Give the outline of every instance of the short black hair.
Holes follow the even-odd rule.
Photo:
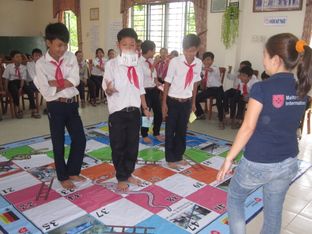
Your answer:
[[[176,50],[172,50],[170,53],[171,56],[178,57],[179,56],[179,52]]]
[[[11,60],[16,54],[21,54],[22,56],[22,53],[18,50],[12,50],[10,53]]]
[[[99,51],[100,51],[104,54],[105,54],[103,49],[101,48],[97,48],[95,54],[96,56]]]
[[[214,56],[215,57],[213,53],[211,52],[205,52],[202,57],[202,60],[205,60],[207,58],[212,58],[210,59],[214,60]]]
[[[83,53],[81,52],[83,51],[79,50],[75,52],[75,56],[77,56],[78,53]]]
[[[32,51],[32,55],[35,55],[33,54],[37,53],[42,55],[42,53],[41,49],[37,48],[34,48]]]
[[[264,80],[268,79],[270,77],[264,70],[261,74],[261,79]]]
[[[113,49],[109,49],[107,53],[108,54],[113,51],[114,52],[116,51]]]
[[[253,75],[253,69],[249,66],[245,66],[243,67],[239,70],[239,74],[240,73],[246,74],[249,78],[250,77]]]
[[[45,39],[51,41],[58,39],[65,43],[68,43],[69,41],[69,32],[65,24],[61,23],[52,23],[48,24],[45,30]]]
[[[186,49],[190,49],[188,48],[194,47],[198,48],[199,47],[201,42],[200,43],[200,39],[197,35],[193,34],[189,34],[185,36],[184,35],[183,42],[183,48],[184,50]]]
[[[250,61],[246,60],[243,61],[239,64],[242,65],[252,67],[252,65]]]
[[[154,42],[150,40],[146,40],[141,44],[142,54],[146,54],[148,51],[153,50],[157,47],[156,46]]]
[[[128,37],[133,38],[137,43],[138,39],[138,38],[137,34],[133,28],[124,28],[118,32],[117,37],[118,42],[120,42],[123,38]]]

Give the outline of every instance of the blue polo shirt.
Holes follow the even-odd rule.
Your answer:
[[[244,157],[251,161],[263,163],[273,163],[280,162],[290,157],[296,157],[298,153],[298,147],[296,131],[299,126],[300,121],[303,116],[305,110],[307,98],[301,99],[296,95],[296,82],[293,73],[278,73],[273,75],[267,80],[254,84],[250,93],[250,98],[252,98],[263,104],[263,108],[260,114],[255,131],[246,146]]]

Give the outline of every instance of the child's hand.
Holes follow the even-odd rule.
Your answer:
[[[168,108],[166,103],[163,103],[162,108],[162,115],[164,121],[168,115]]]
[[[115,93],[119,91],[117,90],[116,90],[112,83],[112,81],[105,81],[106,83],[107,89],[106,87],[105,93],[109,96],[110,96]]]
[[[195,114],[196,110],[196,105],[194,104],[192,104],[192,112],[194,112]]]
[[[56,80],[49,80],[48,82],[51,87],[57,87],[58,85]]]
[[[225,176],[225,175],[230,173],[231,167],[233,163],[233,161],[226,158],[217,175],[217,180],[219,181],[224,180]]]
[[[153,116],[151,112],[147,109],[143,109],[143,112],[146,117],[149,118]]]
[[[64,82],[64,88],[73,87],[73,84],[69,81],[65,79]]]

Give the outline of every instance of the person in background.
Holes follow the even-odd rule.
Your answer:
[[[108,59],[108,60],[112,59],[116,57],[116,51],[113,49],[109,49],[107,53]]]
[[[81,107],[84,108],[85,106],[86,101],[85,98],[85,87],[87,86],[88,78],[88,74],[89,74],[88,70],[88,66],[84,59],[83,60],[83,55],[82,51],[76,51],[75,56],[76,56],[79,68],[79,72],[80,82],[77,88],[79,90],[79,94],[81,102]]]

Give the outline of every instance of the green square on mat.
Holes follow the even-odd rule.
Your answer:
[[[237,162],[241,160],[239,159],[241,159],[243,155],[243,151],[241,151],[235,159],[236,162],[237,160]],[[228,151],[226,151],[222,153],[217,156],[220,156],[225,158],[227,155]]]
[[[30,147],[26,145],[25,146],[21,146],[5,150],[2,152],[0,154],[10,160],[14,157],[18,155],[29,155],[35,150]]]
[[[100,148],[93,151],[88,152],[87,155],[93,157],[102,161],[111,161],[112,159],[112,155],[111,157],[112,152],[111,147],[107,146],[107,147]]]
[[[211,154],[199,149],[194,148],[190,148],[186,150],[184,154],[186,157],[186,159],[189,159],[197,163],[200,163],[214,156],[214,155]]]
[[[161,159],[165,158],[165,153],[162,151],[158,149],[152,148],[146,148],[148,149],[144,149],[139,152],[139,157],[143,159],[145,161],[154,161],[152,162],[160,161]]]
[[[65,146],[64,152],[65,158],[66,159],[68,159],[69,155],[70,147],[69,146]],[[54,158],[54,155],[53,150],[51,151],[46,152],[48,157],[53,158]]]

